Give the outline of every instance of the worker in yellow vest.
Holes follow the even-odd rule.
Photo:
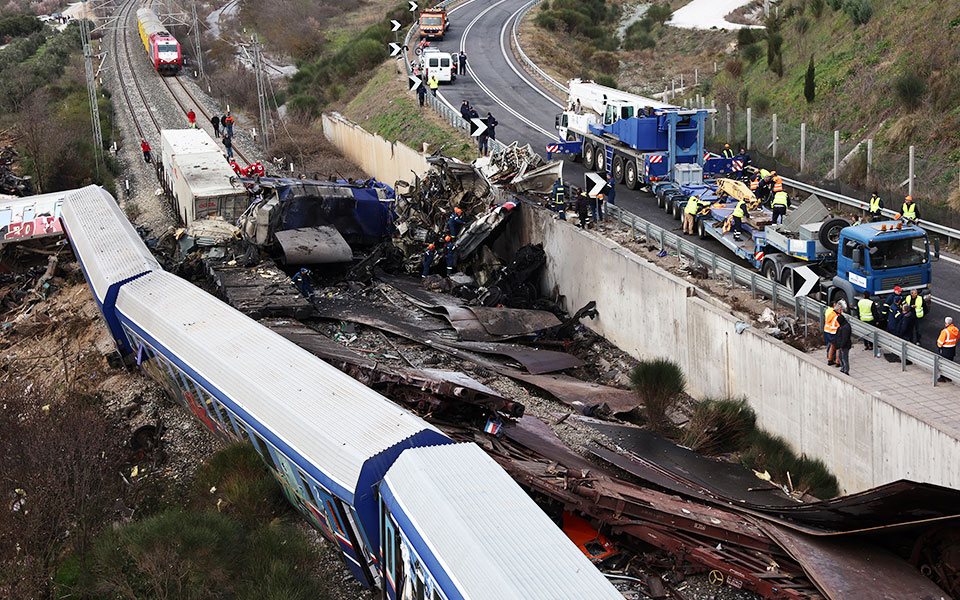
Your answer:
[[[428,80],[428,86],[430,89],[433,96],[437,96],[437,90],[439,86],[439,82],[437,78],[433,75],[431,75]]]
[[[837,331],[839,328],[839,321],[838,317],[842,310],[840,304],[837,304],[826,309],[824,323],[824,338],[827,348],[828,365],[839,366],[836,360],[836,348],[835,344]]]
[[[693,235],[694,231],[696,215],[699,210],[699,198],[695,195],[691,195],[688,199],[684,209],[684,214],[683,233]]]
[[[952,361],[955,359],[957,342],[960,338],[960,331],[953,323],[952,317],[947,316],[944,320],[945,325],[938,339],[938,352],[942,358]],[[947,382],[952,380],[941,375],[938,379],[939,382]]]
[[[882,210],[884,208],[882,200],[878,195],[876,191],[873,191],[869,200],[869,214],[872,222],[881,220],[883,219]]]
[[[734,152],[731,148],[728,142],[726,145],[725,143],[724,149],[722,153],[722,157],[725,158],[730,159],[734,158]]]
[[[920,292],[916,289],[912,289],[910,296],[905,299],[906,303],[912,307],[915,319],[911,342],[919,345],[920,341],[920,329],[923,317],[924,317],[924,298],[918,294]]]
[[[917,221],[920,218],[919,209],[912,196],[907,195],[901,209],[901,218]]]
[[[750,216],[746,204],[746,200],[739,200],[736,205],[732,213],[732,221],[731,228],[733,231],[734,239],[737,241],[741,241],[741,231],[743,230],[742,219]]]
[[[781,224],[786,213],[790,203],[788,194],[782,190],[775,193],[772,203],[773,221],[776,224]]]
[[[875,317],[873,313],[874,303],[868,291],[865,291],[862,298],[858,301],[857,306],[859,318],[859,321],[873,325],[875,324]],[[869,351],[872,347],[872,343],[866,338],[864,338],[864,349]]]

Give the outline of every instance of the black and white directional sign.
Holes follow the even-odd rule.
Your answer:
[[[804,281],[795,294],[796,297],[806,296],[814,287],[819,280],[819,278],[808,266],[801,266],[793,270],[804,279]]]
[[[394,32],[398,31],[401,27],[401,23],[395,20],[391,20],[391,23],[392,27],[391,31]]]
[[[410,12],[415,12],[418,10],[418,6],[416,2],[409,0]]]
[[[473,132],[472,136],[479,137],[487,129],[487,125],[484,121],[479,118],[472,118],[472,123],[476,126],[476,130]]]
[[[390,56],[396,56],[400,53],[401,49],[401,47],[395,43],[391,42],[389,45],[391,51]]]
[[[409,89],[413,91],[417,91],[419,87],[423,84],[422,80],[418,77],[414,75],[408,75],[408,81]]]
[[[597,173],[589,172],[586,175],[586,183],[585,187],[594,186],[589,189],[588,195],[592,197],[598,196],[602,191],[606,183],[605,179]]]

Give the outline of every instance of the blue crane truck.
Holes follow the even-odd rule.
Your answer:
[[[631,190],[660,181],[679,181],[702,180],[703,176],[724,174],[732,171],[732,161],[706,153],[704,145],[706,120],[712,109],[687,109],[600,85],[575,79],[568,82],[569,94],[567,110],[556,116],[555,123],[561,142],[547,145],[548,159],[554,154],[572,154],[577,159],[582,159],[586,168],[600,172],[611,171],[616,182],[625,184]]]
[[[700,209],[696,217],[696,231],[701,239],[713,238],[768,278],[779,282],[792,290],[799,290],[806,278],[797,270],[806,266],[819,278],[810,293],[830,303],[843,298],[851,308],[866,290],[872,296],[883,296],[891,293],[896,285],[906,291],[918,289],[922,295],[929,291],[932,280],[932,262],[939,259],[939,245],[936,239],[932,258],[927,231],[906,221],[887,221],[852,225],[845,219],[832,217],[826,207],[814,196],[788,212],[780,224],[774,223],[772,210],[762,206],[741,182],[720,179],[714,184],[680,185],[673,183],[659,183],[653,193],[671,204],[670,211],[679,218],[690,195],[698,196]],[[749,218],[743,219],[740,240],[734,234],[731,216],[740,198],[750,203]]]

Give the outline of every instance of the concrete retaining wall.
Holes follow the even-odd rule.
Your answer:
[[[760,427],[785,438],[796,451],[823,460],[835,473],[844,492],[854,492],[902,478],[906,478],[954,487],[960,486],[960,442],[872,394],[847,378],[840,378],[819,361],[750,327],[737,335],[736,320],[726,305],[705,295],[693,285],[608,240],[552,218],[551,214],[524,204],[521,214],[510,222],[511,234],[500,237],[515,248],[528,243],[543,243],[548,259],[542,284],[545,292],[562,294],[566,299],[566,308],[574,310],[595,299],[600,316],[586,325],[637,358],[668,357],[678,362],[687,376],[690,392],[696,397],[746,396],[757,414]]]
[[[324,135],[342,154],[361,167],[364,172],[382,182],[392,185],[398,180],[411,181],[413,172],[420,175],[427,171],[428,165],[425,155],[399,142],[391,142],[378,135],[368,132],[359,126],[350,122],[337,113],[322,115],[322,124]]]

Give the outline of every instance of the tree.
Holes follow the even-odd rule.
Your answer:
[[[685,389],[685,377],[681,369],[675,362],[663,358],[641,361],[630,373],[631,388],[643,399],[648,425],[655,430],[665,429],[667,412],[673,407]]]
[[[32,166],[37,192],[42,193],[52,173],[56,170],[55,164],[64,146],[64,139],[58,119],[50,108],[50,94],[44,89],[39,89],[32,93],[23,103],[23,107],[18,116],[17,128],[25,154]]]
[[[811,56],[805,77],[804,90],[804,96],[807,102],[810,103],[814,101],[815,97],[815,65],[813,56]]]

